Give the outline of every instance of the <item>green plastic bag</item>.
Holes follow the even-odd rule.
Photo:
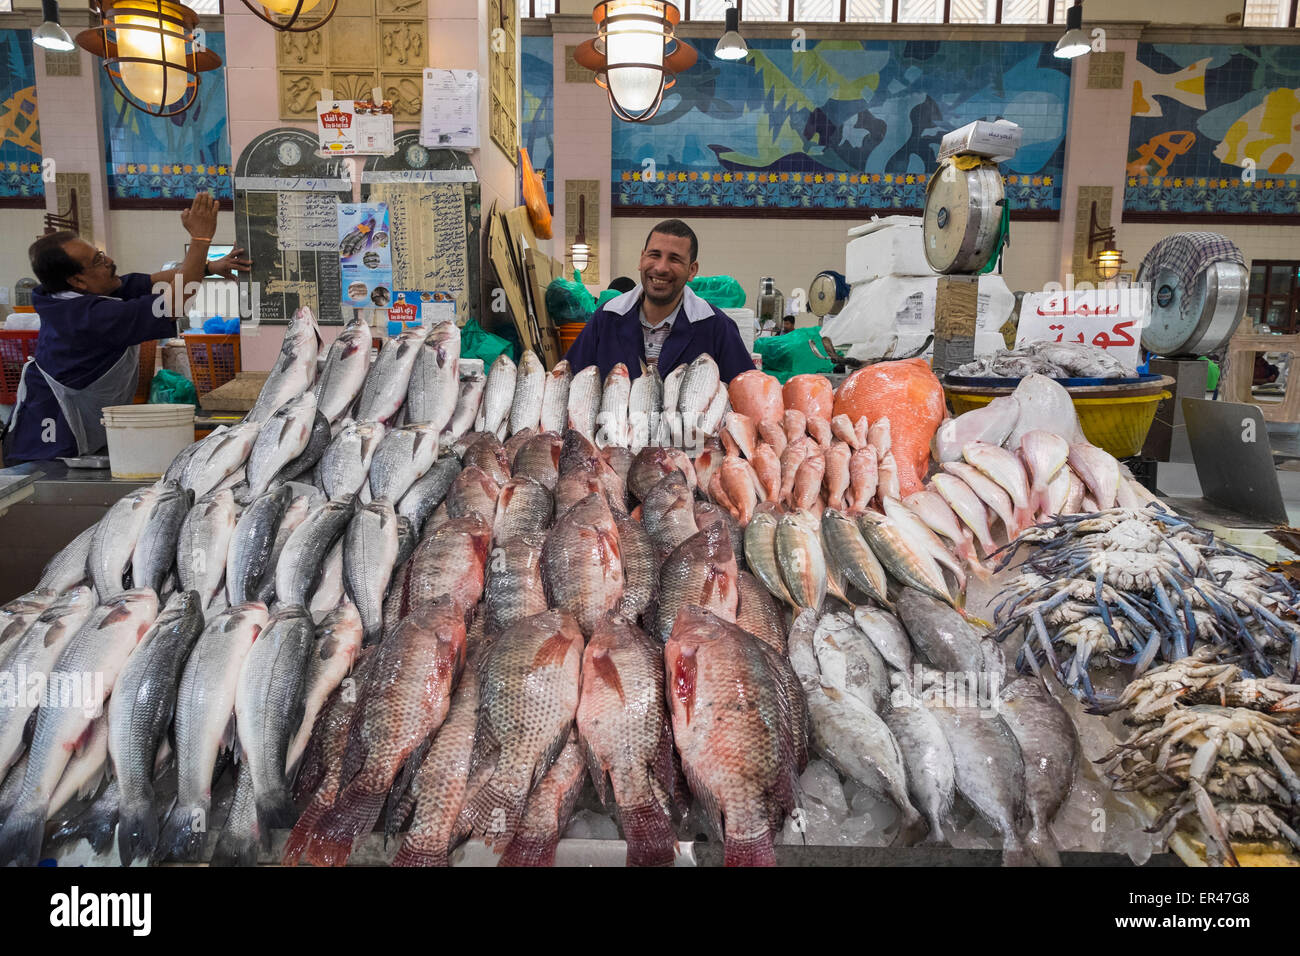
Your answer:
[[[764,372],[776,378],[783,384],[796,375],[811,373],[827,373],[833,370],[834,364],[827,355],[821,340],[821,327],[801,328],[779,336],[757,338],[754,343],[754,352],[762,357]]]
[[[746,300],[745,291],[739,282],[731,276],[721,275],[717,276],[698,276],[687,284],[696,295],[717,308],[743,308]]]
[[[596,301],[582,284],[559,276],[548,285],[544,298],[547,311],[553,323],[558,324],[589,321],[592,314],[596,307]]]
[[[615,289],[606,289],[600,293],[596,301],[596,309],[598,310],[604,307],[607,302],[623,294]]]
[[[166,369],[157,370],[152,380],[147,403],[154,404],[189,404],[198,407],[198,396],[194,383],[180,374]]]
[[[1212,392],[1217,388],[1221,372],[1220,366],[1212,359],[1202,355],[1199,360],[1207,362],[1208,366],[1207,373],[1207,390]]]
[[[460,354],[462,358],[479,359],[483,361],[485,370],[489,368],[502,353],[513,353],[513,346],[509,340],[485,331],[472,317],[461,328],[461,347]],[[518,358],[515,354],[511,354],[512,359]]]

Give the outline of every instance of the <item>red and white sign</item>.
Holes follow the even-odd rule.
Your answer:
[[[1141,360],[1140,347],[1141,332],[1149,313],[1149,291],[1144,285],[1120,289],[1094,289],[1025,294],[1021,305],[1016,342],[1017,347],[1036,342],[1066,342],[1087,344],[1106,350],[1130,369],[1135,369]]]
[[[391,101],[385,101],[377,104],[369,101],[337,100],[319,100],[317,106],[320,155],[328,157],[375,154],[390,155],[393,151],[393,118]]]

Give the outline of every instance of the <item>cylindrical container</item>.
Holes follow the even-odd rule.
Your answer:
[[[194,441],[194,405],[147,404],[110,406],[104,407],[102,422],[106,431],[111,472],[114,478],[131,479],[159,478],[178,453]]]
[[[586,322],[576,322],[574,323],[563,323],[556,326],[559,342],[560,350],[563,354],[571,347],[585,327]]]

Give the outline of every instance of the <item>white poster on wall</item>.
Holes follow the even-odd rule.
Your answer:
[[[419,143],[424,146],[437,148],[476,149],[479,145],[478,94],[478,74],[468,70],[424,69],[423,73],[422,110]]]

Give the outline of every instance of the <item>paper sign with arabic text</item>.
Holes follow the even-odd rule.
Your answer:
[[[1034,342],[1064,342],[1088,344],[1104,349],[1131,370],[1140,364],[1140,338],[1149,307],[1148,292],[1144,286],[1124,289],[1071,290],[1041,293],[1027,293],[1022,300],[1016,342],[1017,347]]]

